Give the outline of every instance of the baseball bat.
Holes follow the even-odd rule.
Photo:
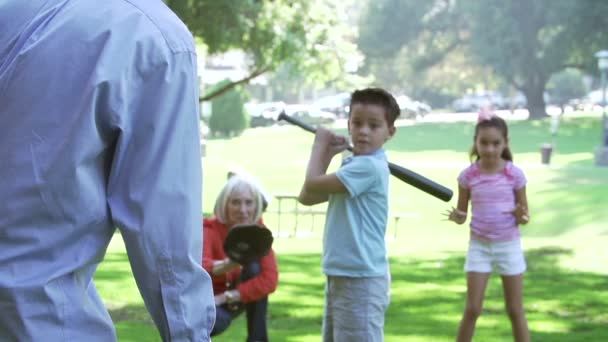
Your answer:
[[[388,164],[391,175],[412,186],[433,196],[446,202],[450,201],[453,195],[453,191],[452,190],[429,179],[404,167],[403,167],[390,162]],[[282,120],[299,127],[309,132],[313,133],[317,132],[315,128],[297,119],[287,115],[283,110],[278,116],[278,120]],[[352,146],[347,149],[352,152]]]

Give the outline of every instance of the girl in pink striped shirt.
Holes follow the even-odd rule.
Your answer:
[[[474,143],[470,153],[472,164],[461,172],[458,178],[459,190],[457,207],[447,211],[444,215],[450,220],[462,225],[466,221],[469,201],[471,202],[472,211],[470,239],[465,265],[467,276],[467,294],[466,307],[459,328],[457,341],[471,341],[475,328],[476,321],[481,313],[484,296],[489,277],[495,266],[502,279],[507,313],[510,319],[515,341],[529,341],[529,334],[523,304],[523,276],[526,269],[526,265],[520,239],[519,224],[528,224],[529,218],[526,191],[526,178],[522,170],[514,165],[509,147],[508,128],[505,121],[499,117],[486,112],[481,112],[475,130]]]

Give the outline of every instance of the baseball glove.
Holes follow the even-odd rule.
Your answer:
[[[229,231],[224,243],[224,250],[227,256],[232,260],[242,265],[258,260],[270,251],[273,241],[273,237],[271,231],[267,228],[261,225],[253,224],[243,224],[232,227]]]

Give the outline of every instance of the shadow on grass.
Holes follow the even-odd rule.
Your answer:
[[[558,258],[569,255],[569,250],[557,247],[549,247],[527,251],[529,270],[526,276],[525,304],[534,341],[588,341],[590,336],[594,336],[595,340],[608,340],[608,315],[604,309],[608,304],[608,295],[604,292],[608,287],[608,280],[602,275],[565,270],[559,267]],[[392,285],[392,301],[386,317],[385,333],[388,341],[414,340],[421,341],[452,341],[455,335],[464,305],[466,288],[463,268],[464,258],[461,253],[454,253],[440,259],[410,259],[403,257],[391,259]],[[273,341],[319,341],[323,310],[325,277],[320,274],[320,256],[316,254],[279,256],[280,268],[280,281],[279,290],[271,296],[269,330]],[[502,341],[511,339],[510,324],[504,310],[502,285],[498,276],[493,275],[488,287],[484,309],[476,334],[482,341]],[[245,339],[245,328],[244,319],[237,319],[234,327],[213,341],[241,341]]]
[[[532,213],[533,219],[530,226],[534,229],[525,229],[525,236],[552,237],[567,233],[588,224],[595,222],[608,222],[608,212],[605,205],[608,195],[608,169],[581,169],[565,168],[559,170],[554,178],[546,181],[547,188],[534,191],[533,196],[539,203],[542,211]],[[531,202],[532,210],[536,203]],[[536,224],[536,219],[540,221]],[[566,193],[564,189],[568,189]]]
[[[568,256],[572,251],[559,247],[546,247],[527,251],[528,269],[525,280],[525,305],[533,341],[608,341],[608,314],[605,309],[608,305],[608,280],[604,275],[574,271],[559,267],[559,258]],[[405,257],[391,258],[392,285],[391,304],[386,316],[385,332],[387,341],[453,341],[464,306],[466,288],[463,268],[464,258],[463,253],[451,252],[440,258],[411,258]],[[272,341],[318,341],[320,337],[324,303],[324,290],[325,278],[320,271],[320,254],[279,255],[280,280],[277,292],[271,295],[269,310],[269,332]],[[484,341],[500,341],[511,340],[510,324],[504,310],[502,287],[499,276],[493,275],[490,279],[484,304],[484,311],[478,322],[476,337]],[[119,334],[119,341],[157,341],[157,333],[143,304],[114,307],[108,307]],[[244,341],[246,336],[245,318],[241,317],[234,321],[232,326],[222,335],[215,337],[214,341]],[[101,283],[114,280],[107,274],[95,279]]]

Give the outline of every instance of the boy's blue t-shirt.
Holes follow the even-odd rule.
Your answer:
[[[374,154],[354,156],[346,160],[336,173],[337,176],[347,189],[347,193],[330,194],[323,240],[324,248],[322,262],[323,273],[332,276],[365,277],[385,276],[388,271],[388,264],[385,240],[388,212],[388,184],[389,172],[386,155],[384,149],[378,149]]]

